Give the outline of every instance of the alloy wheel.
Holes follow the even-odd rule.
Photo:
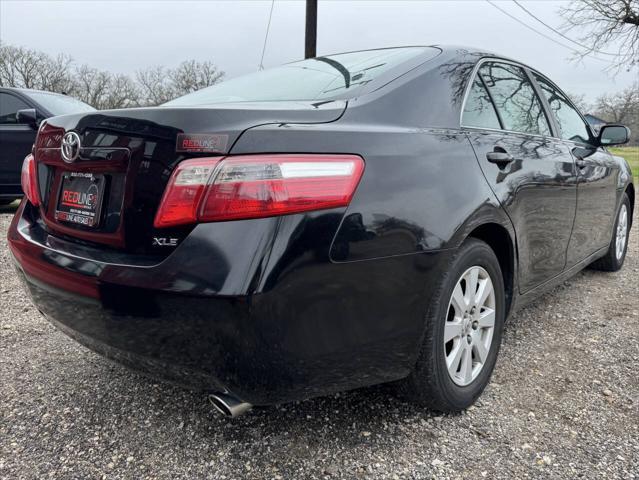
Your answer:
[[[621,260],[625,251],[626,242],[627,240],[628,218],[628,210],[625,202],[621,207],[619,214],[617,225],[616,238],[616,256],[617,260]]]
[[[446,366],[449,374],[454,383],[460,386],[467,386],[477,378],[487,360],[491,346],[495,325],[495,307],[496,303],[494,286],[489,274],[485,269],[479,266],[473,266],[464,272],[457,282],[450,299],[447,312],[444,331],[444,351]]]

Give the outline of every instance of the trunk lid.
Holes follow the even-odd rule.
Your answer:
[[[40,130],[35,147],[39,189],[41,198],[40,219],[43,227],[55,234],[74,240],[130,252],[166,256],[189,233],[193,226],[170,229],[154,229],[153,220],[166,185],[176,165],[186,158],[221,156],[229,153],[234,143],[245,130],[255,126],[276,123],[325,123],[337,120],[346,108],[346,101],[332,101],[319,103],[291,102],[241,103],[207,107],[172,108],[166,107],[116,110],[56,117],[47,120]],[[90,207],[95,210],[95,225],[90,226],[71,222],[69,211],[76,211],[73,203],[61,206],[68,194],[75,194],[73,184],[96,183],[99,201]],[[76,153],[72,140],[65,159],[61,148],[64,136],[69,132],[75,132],[80,145]]]

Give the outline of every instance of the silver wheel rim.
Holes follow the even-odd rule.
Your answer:
[[[616,236],[616,257],[618,261],[623,257],[625,250],[627,238],[628,218],[628,212],[626,204],[622,204],[619,214],[617,225]]]
[[[493,336],[495,323],[495,293],[493,283],[488,273],[483,267],[473,266],[464,272],[458,281],[452,293],[448,306],[444,332],[444,353],[447,370],[454,383],[460,386],[466,386],[473,382],[480,373],[488,358]]]

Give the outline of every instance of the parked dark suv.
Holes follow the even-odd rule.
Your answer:
[[[30,153],[36,137],[38,126],[43,119],[58,115],[73,113],[83,113],[96,110],[86,104],[68,96],[36,90],[0,87],[0,205],[10,203],[23,195],[20,184],[20,173],[25,156]]]
[[[564,93],[537,70],[495,55],[458,47],[408,47],[346,53],[311,59],[237,78],[171,101],[162,107],[67,115],[42,122],[33,155],[25,159],[24,198],[8,232],[10,250],[37,308],[60,329],[90,348],[133,367],[213,392],[214,405],[231,416],[251,407],[294,400],[395,380],[409,398],[439,411],[457,411],[472,404],[489,381],[498,354],[503,324],[510,312],[589,265],[605,270],[618,270],[624,262],[635,197],[629,166],[605,147],[626,142],[630,132],[623,126],[604,126],[596,136]]]

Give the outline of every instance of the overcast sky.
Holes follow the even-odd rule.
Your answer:
[[[46,1],[0,0],[0,40],[4,43],[38,49],[53,55],[63,53],[71,55],[77,62],[114,72],[130,74],[141,68],[156,65],[175,66],[185,59],[212,60],[226,73],[228,78],[256,70],[259,65],[271,1],[157,1]],[[571,51],[527,29],[483,0],[453,1],[341,1],[319,0],[318,23],[318,54],[386,46],[407,45],[450,44],[480,47],[515,58],[544,72],[570,93],[585,93],[590,101],[600,94],[630,86],[638,71],[619,73],[615,78],[603,72],[606,62],[589,59],[576,63],[569,61]],[[266,67],[302,58],[304,50],[304,1],[276,0],[264,61]],[[563,23],[556,10],[565,2],[549,0],[523,1],[524,6],[551,26],[558,27]],[[563,43],[568,43],[539,24],[511,1],[500,1],[497,5],[528,24]]]

